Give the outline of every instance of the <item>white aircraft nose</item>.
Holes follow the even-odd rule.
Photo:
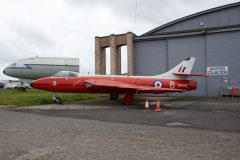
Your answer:
[[[6,67],[3,71],[4,74],[8,76],[9,76],[10,73],[8,67]]]

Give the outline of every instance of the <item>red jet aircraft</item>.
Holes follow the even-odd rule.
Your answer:
[[[169,71],[160,75],[152,76],[129,76],[107,75],[84,76],[68,77],[51,77],[43,78],[33,81],[31,84],[32,87],[37,89],[55,92],[80,93],[111,93],[110,99],[117,99],[119,94],[126,94],[123,98],[123,104],[130,104],[133,102],[134,94],[147,93],[153,93],[157,94],[169,92],[182,92],[194,90],[197,88],[197,82],[193,80],[187,80],[189,76],[206,76],[208,75],[190,74],[195,60],[194,56],[183,61],[178,65]],[[61,98],[54,95],[53,99],[55,103],[62,103]]]

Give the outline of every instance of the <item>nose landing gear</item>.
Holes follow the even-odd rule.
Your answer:
[[[63,102],[61,97],[59,95],[58,97],[56,93],[54,93],[53,96],[52,100],[54,104],[62,104]]]

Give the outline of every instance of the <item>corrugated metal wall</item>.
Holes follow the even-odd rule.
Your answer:
[[[184,95],[207,96],[219,96],[220,94],[221,81],[223,77],[229,77],[232,86],[240,86],[240,3],[234,3],[236,4],[229,5],[199,13],[195,15],[191,15],[182,19],[174,21],[166,25],[161,26],[153,31],[136,38],[134,42],[135,52],[135,75],[155,75],[166,72],[186,58],[193,56],[197,58],[192,73],[206,73],[207,66],[228,66],[229,70],[228,76],[212,76],[207,78],[199,77],[193,77],[190,79],[198,80],[199,86],[197,90],[180,94],[175,93],[171,95]],[[178,31],[174,37],[169,33],[169,37],[167,32],[174,32]],[[199,24],[203,22],[203,27]],[[197,29],[198,34],[195,33]]]
[[[169,69],[174,67],[175,66],[180,62],[185,59],[189,57],[196,57],[196,59],[195,64],[193,68],[192,73],[206,73],[205,66],[205,54],[204,37],[202,36],[200,37],[191,37],[187,38],[171,39],[168,40],[168,54],[169,60],[168,58],[169,64]],[[206,91],[205,79],[200,77],[191,77],[192,79],[197,80],[199,84],[200,84],[197,92],[193,91],[183,93],[186,95],[197,95],[204,96]],[[174,94],[174,95],[178,95],[179,93],[178,94]]]
[[[167,69],[167,60],[166,62],[167,54],[167,50],[166,41],[164,40],[160,40],[158,41],[151,41],[139,42],[135,43],[135,63],[134,61],[135,67],[135,74],[138,75],[144,75],[148,76],[153,75],[157,75],[166,71]]]
[[[240,31],[236,32],[228,32],[224,33],[214,34],[207,35],[206,40],[206,48],[207,62],[207,66],[228,66],[229,70],[229,74],[228,77],[230,78],[231,84],[231,85],[236,86],[240,86]],[[207,90],[208,96],[215,96],[219,95],[219,87],[221,84],[221,79],[225,76],[209,76],[208,81],[207,86],[208,84]]]
[[[196,61],[192,73],[206,73],[207,66],[229,66],[229,74],[228,76],[231,80],[232,85],[240,86],[240,31],[234,32],[217,33],[205,35],[192,37],[178,38],[162,40],[146,41],[135,42],[135,71],[136,75],[156,75],[167,71],[175,66],[183,60],[191,56],[196,57]],[[180,95],[207,96],[220,96],[221,79],[225,76],[211,76],[207,78],[199,77],[191,77],[191,79],[198,80],[199,86],[197,90],[180,94],[176,93],[170,94],[175,96]]]

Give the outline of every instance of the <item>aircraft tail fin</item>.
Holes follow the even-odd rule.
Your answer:
[[[195,57],[190,57],[192,58],[188,58],[183,61],[180,63],[175,67],[169,71],[168,72],[172,74],[174,73],[183,74],[191,74],[192,69],[195,62]]]
[[[186,59],[185,60],[178,64],[178,65],[167,72],[163,74],[159,75],[156,75],[156,77],[166,78],[179,79],[187,79],[188,75],[192,75],[191,72],[195,61],[195,57],[191,57]]]

